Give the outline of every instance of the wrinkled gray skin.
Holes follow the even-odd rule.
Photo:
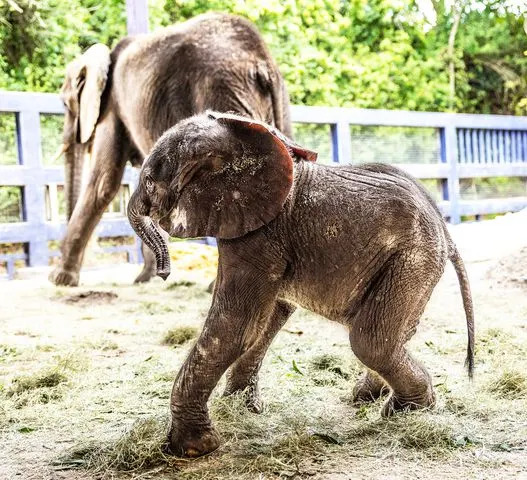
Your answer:
[[[239,113],[271,123],[290,136],[291,132],[288,96],[281,76],[261,37],[253,25],[243,18],[222,14],[205,14],[179,25],[161,30],[154,34],[126,37],[111,51],[99,43],[68,65],[61,96],[65,104],[64,145],[66,156],[66,193],[69,223],[62,245],[61,264],[50,274],[50,280],[58,285],[77,285],[85,247],[102,214],[119,189],[127,159],[138,167],[162,133],[182,119],[211,108]],[[83,155],[91,151],[94,164],[91,177],[82,196],[80,191]],[[135,282],[148,281],[155,273],[155,260],[149,248],[144,248],[145,266]]]
[[[172,424],[169,441],[171,451],[178,455],[198,456],[217,448],[220,440],[210,421],[206,401],[223,373],[230,367],[225,394],[244,390],[249,408],[258,412],[262,407],[258,389],[258,370],[270,343],[298,305],[349,327],[351,348],[367,369],[353,391],[356,402],[371,401],[390,391],[381,414],[433,406],[435,397],[429,373],[406,351],[405,344],[413,336],[422,313],[448,259],[452,261],[460,282],[468,329],[467,359],[470,376],[473,368],[474,326],[472,302],[466,271],[439,212],[425,190],[405,172],[387,165],[327,166],[305,161],[311,154],[254,121],[210,112],[183,121],[162,136],[142,168],[139,186],[129,204],[129,218],[136,231],[156,251],[159,274],[165,279],[170,269],[166,245],[156,232],[159,224],[172,235],[182,237],[203,234],[218,236],[219,258],[218,275],[211,306],[200,337],[177,375],[171,397]],[[268,182],[268,189],[261,188],[260,181]]]

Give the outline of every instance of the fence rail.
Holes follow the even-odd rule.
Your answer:
[[[408,127],[436,129],[437,133],[437,154],[434,163],[398,162],[398,166],[420,179],[433,179],[441,183],[441,193],[438,204],[443,214],[453,223],[458,223],[463,215],[480,215],[515,211],[527,206],[527,193],[517,197],[496,199],[464,200],[460,198],[460,179],[495,177],[527,177],[527,117],[355,109],[324,107],[292,106],[292,121],[297,124],[330,125],[328,142],[331,148],[331,161],[340,164],[350,163],[356,159],[351,126],[374,127]],[[0,261],[7,264],[8,276],[12,277],[16,260],[26,260],[30,266],[47,265],[50,257],[58,255],[47,247],[50,241],[58,240],[64,235],[65,225],[57,216],[57,186],[64,184],[64,168],[42,165],[40,115],[63,114],[63,106],[57,94],[16,92],[0,92],[0,112],[15,113],[18,165],[0,165],[0,186],[19,186],[22,190],[22,222],[0,223],[0,244],[21,243],[26,246],[24,253],[0,254]],[[124,202],[121,202],[121,216],[113,218],[103,217],[96,231],[98,237],[132,236],[133,232],[124,215]],[[121,247],[106,247],[106,251],[125,251],[130,261],[138,261],[137,248],[126,245]],[[129,166],[122,183],[133,191],[138,173]],[[46,194],[51,208],[51,221],[46,216]]]
[[[436,179],[442,182],[442,198],[438,203],[441,210],[451,223],[459,223],[462,216],[476,216],[514,211],[527,207],[527,190],[523,189],[523,196],[501,199],[464,200],[460,199],[460,179],[494,177],[527,177],[527,117],[499,115],[456,114],[451,113],[353,109],[349,108],[293,106],[292,111],[292,120],[297,123],[330,124],[331,128],[333,163],[353,163],[354,157],[349,126],[354,125],[384,127],[403,127],[432,128],[438,130],[438,156],[434,164],[411,163],[396,163],[400,167],[420,179]]]

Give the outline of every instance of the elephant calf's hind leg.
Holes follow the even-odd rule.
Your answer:
[[[362,363],[382,377],[391,388],[392,392],[382,410],[382,415],[387,416],[399,411],[430,407],[434,405],[435,399],[431,379],[425,368],[409,355],[404,346],[414,333],[419,320],[433,290],[443,271],[439,266],[434,267],[434,259],[426,259],[425,255],[407,256],[398,255],[392,257],[374,279],[367,294],[362,300],[360,308],[354,315],[350,337],[352,349]],[[380,384],[372,375],[368,375],[356,386],[356,397],[360,398],[369,393],[380,394]]]
[[[364,403],[373,402],[390,391],[389,387],[383,379],[377,374],[367,369],[362,376],[357,382],[353,390],[353,403],[359,405]]]

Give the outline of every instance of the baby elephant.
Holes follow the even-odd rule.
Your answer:
[[[166,279],[170,270],[167,246],[158,229],[158,225],[175,237],[215,236],[218,240],[219,256],[218,275],[211,306],[202,333],[176,377],[171,396],[172,425],[169,437],[170,450],[177,455],[198,456],[218,448],[219,438],[208,416],[207,399],[223,373],[231,366],[227,379],[226,394],[244,390],[248,407],[257,412],[261,410],[257,373],[270,343],[298,305],[348,326],[352,351],[367,368],[354,391],[356,401],[376,400],[387,386],[392,391],[381,412],[386,416],[398,411],[433,406],[435,398],[429,373],[404,348],[414,333],[420,317],[449,259],[453,262],[460,283],[468,328],[467,362],[470,376],[473,368],[474,332],[473,308],[466,271],[438,210],[424,189],[403,171],[387,165],[329,166],[315,164],[316,154],[293,143],[268,125],[239,116],[207,112],[178,123],[161,137],[142,167],[139,186],[129,202],[128,215],[134,230],[156,254],[158,275]]]

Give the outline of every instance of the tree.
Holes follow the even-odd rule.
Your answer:
[[[430,23],[419,10],[416,0],[269,0],[151,0],[149,4],[151,29],[185,20],[205,11],[224,11],[245,16],[255,23],[265,38],[286,79],[293,103],[301,104],[440,111],[446,110],[489,113],[527,113],[527,43],[524,27],[526,7],[501,0],[431,0],[436,16],[435,22]],[[102,42],[111,46],[126,33],[124,0],[0,0],[0,88],[15,90],[57,91],[62,81],[65,64],[94,42]]]

